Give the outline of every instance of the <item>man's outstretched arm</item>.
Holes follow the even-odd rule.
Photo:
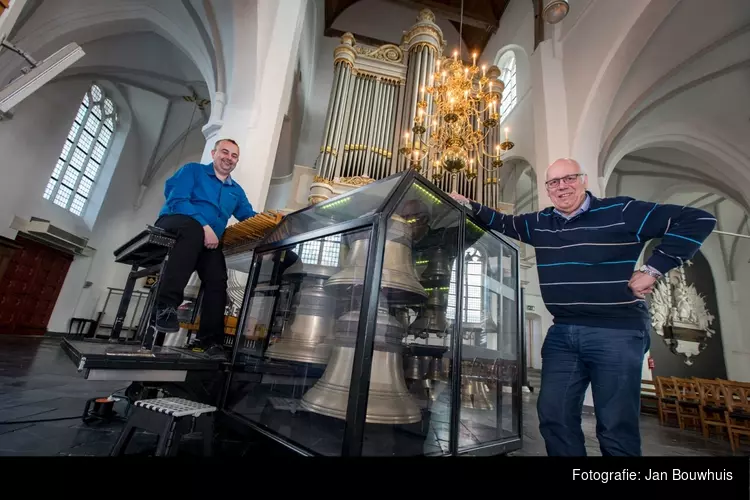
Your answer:
[[[638,241],[645,241],[656,238],[662,238],[645,264],[663,275],[673,268],[681,266],[685,262],[692,259],[716,225],[716,218],[708,212],[690,207],[675,205],[662,205],[651,202],[645,202],[631,199],[624,205],[623,218],[628,228]],[[650,274],[636,271],[628,284],[636,296],[643,298],[652,290],[657,277]]]
[[[501,213],[491,208],[470,200],[455,192],[450,195],[459,202],[471,209],[473,213],[479,220],[492,229],[497,231],[513,239],[526,243],[531,244],[535,219],[532,214],[524,214],[516,216]]]
[[[661,242],[655,248],[653,253],[646,263],[663,274],[691,259],[699,249],[716,226],[716,218],[710,213],[700,209],[684,206],[631,200],[626,203],[623,211],[624,221],[629,229],[635,236],[638,241],[645,241],[656,238],[661,238]]]

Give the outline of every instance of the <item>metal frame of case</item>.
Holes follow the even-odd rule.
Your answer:
[[[250,303],[260,275],[260,262],[265,254],[282,249],[291,248],[300,243],[350,231],[370,229],[370,241],[361,299],[362,313],[358,326],[342,449],[342,456],[362,456],[369,387],[380,289],[388,220],[415,180],[420,182],[442,201],[460,211],[458,230],[458,256],[465,255],[466,218],[513,249],[515,254],[516,308],[516,351],[519,369],[512,392],[514,417],[518,423],[517,437],[488,442],[472,448],[459,449],[459,432],[461,403],[462,335],[452,334],[450,351],[452,356],[450,431],[449,452],[440,455],[474,455],[486,456],[504,454],[521,448],[523,437],[522,387],[525,380],[523,294],[520,284],[520,247],[512,240],[490,229],[474,217],[472,213],[416,171],[410,169],[326,200],[326,204],[371,189],[376,185],[400,177],[398,182],[385,197],[373,214],[292,236],[279,241],[263,242],[255,248],[242,306],[239,314],[236,339],[231,358],[231,367],[225,384],[221,404],[222,414],[241,426],[245,426],[279,444],[302,455],[318,454],[226,408],[226,401],[231,386],[241,335],[245,331]],[[462,325],[462,308],[457,306],[453,332],[460,332]],[[464,275],[464,259],[456,258],[456,276],[459,281]],[[463,304],[463,286],[456,286],[456,304]],[[276,257],[271,282],[278,278],[279,263]],[[286,218],[291,218],[304,211],[312,210],[316,205],[312,205],[291,214]],[[265,336],[263,351],[267,349],[271,334]]]

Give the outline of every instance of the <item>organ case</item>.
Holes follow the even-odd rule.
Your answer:
[[[316,161],[317,173],[310,188],[308,200],[312,205],[364,183],[381,179],[410,168],[409,160],[398,151],[404,145],[414,148],[414,134],[405,140],[403,135],[411,131],[421,88],[427,85],[446,46],[442,31],[435,22],[435,15],[428,9],[423,9],[419,14],[414,25],[405,32],[399,45],[390,44],[374,47],[357,42],[351,33],[345,33],[334,53],[333,79],[319,156]],[[507,208],[500,200],[499,172],[486,172],[481,168],[474,177],[463,171],[454,175],[444,174],[439,177],[427,161],[420,172],[442,190],[448,192],[455,190],[466,197],[506,212]],[[497,65],[487,68],[487,75],[501,94],[504,87]],[[488,147],[500,143],[500,130],[497,126],[486,139]],[[427,95],[428,110],[432,109],[432,97]]]

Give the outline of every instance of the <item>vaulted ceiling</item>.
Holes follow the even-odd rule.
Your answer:
[[[463,26],[461,26],[462,0],[390,0],[388,1],[418,10],[425,8],[431,9],[436,16],[448,20],[457,30],[462,32],[464,44],[472,50],[483,51],[490,38],[497,30],[501,18],[510,0],[463,0]],[[348,8],[361,0],[325,0],[325,36],[332,36],[331,27],[338,16]]]

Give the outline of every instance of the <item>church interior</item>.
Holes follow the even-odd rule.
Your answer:
[[[750,447],[750,7],[746,0],[447,0],[0,0],[0,151],[4,152],[0,193],[0,456],[106,456],[112,454],[283,454],[341,456],[546,455],[535,409],[542,368],[542,345],[553,320],[542,299],[534,248],[483,227],[448,196],[452,191],[506,214],[537,212],[551,205],[545,184],[546,168],[559,157],[578,160],[594,197],[628,196],[649,202],[697,207],[715,216],[717,225],[693,259],[660,280],[648,300],[652,328],[642,370],[641,423],[644,455],[704,456],[747,455]],[[157,332],[151,323],[155,295],[173,238],[152,228],[165,199],[165,182],[186,162],[209,163],[217,139],[235,139],[242,153],[231,178],[241,185],[258,216],[242,221],[232,218],[222,239],[228,279],[224,339],[229,361],[215,361],[183,348],[199,326],[203,288],[196,272],[185,289],[177,334]],[[584,399],[582,424],[589,455],[599,455],[591,391]],[[458,137],[442,135],[457,121],[465,125]],[[657,241],[649,242],[637,265],[646,261]]]

